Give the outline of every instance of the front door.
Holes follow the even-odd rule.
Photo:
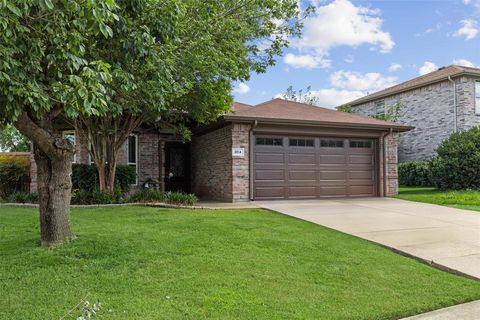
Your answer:
[[[189,148],[189,144],[178,142],[167,142],[165,145],[165,191],[177,191],[190,192],[190,177]]]

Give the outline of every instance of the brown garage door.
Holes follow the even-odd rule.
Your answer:
[[[368,139],[320,137],[292,137],[255,135],[253,158],[254,172],[254,198],[258,200],[265,199],[302,199],[328,197],[349,197],[376,196],[375,169],[375,151],[374,140]]]

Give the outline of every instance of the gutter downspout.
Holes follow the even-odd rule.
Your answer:
[[[254,120],[251,127],[249,131],[249,195],[250,201],[254,201],[254,193],[253,186],[254,182],[253,161],[253,153],[254,145],[253,132],[254,128],[256,128],[258,124],[258,120]]]
[[[454,111],[454,133],[458,132],[457,131],[457,100],[456,89],[456,85],[455,81],[450,77],[452,76],[448,76],[448,80],[453,84],[453,99],[454,107],[453,105]]]

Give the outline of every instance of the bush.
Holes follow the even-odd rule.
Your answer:
[[[141,202],[145,203],[154,202],[162,202],[171,204],[184,205],[194,205],[199,199],[193,194],[189,194],[181,192],[162,192],[158,190],[154,189],[143,189],[131,195],[127,202],[137,202]]]
[[[403,186],[421,186],[425,187],[433,185],[430,178],[430,161],[411,161],[399,164],[398,172],[399,176],[399,184]]]
[[[92,192],[98,189],[99,182],[98,181],[98,173],[95,165],[79,164],[72,164],[72,180],[73,190],[79,190],[88,191]],[[115,180],[115,185],[118,186],[123,193],[129,193],[131,185],[135,183],[136,177],[136,171],[134,167],[126,165],[118,165],[116,169]]]
[[[102,192],[96,190],[92,191],[82,190],[77,190],[72,193],[71,204],[74,205],[84,205],[107,204],[114,204],[123,202],[122,193],[118,188],[114,193]]]
[[[8,202],[13,203],[31,203],[33,204],[38,203],[38,194],[36,193],[18,192],[16,192],[11,194],[8,198]]]
[[[443,190],[450,189],[476,189],[480,188],[480,129],[476,127],[466,131],[459,132],[453,134],[440,145],[437,150],[437,156],[431,161],[431,179],[435,187]]]
[[[8,198],[12,194],[19,192],[27,192],[29,189],[29,167],[24,166],[16,163],[0,163],[0,198]]]

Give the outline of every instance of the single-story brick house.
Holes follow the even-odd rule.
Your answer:
[[[307,199],[314,198],[391,196],[397,194],[397,145],[398,133],[410,130],[409,126],[280,99],[275,99],[253,106],[234,102],[231,112],[222,116],[214,123],[206,127],[196,128],[191,142],[185,143],[173,133],[152,128],[142,128],[128,139],[120,153],[119,162],[137,167],[137,186],[141,188],[148,179],[159,181],[162,191],[181,190],[194,193],[201,198],[233,202],[241,201],[275,199]],[[75,142],[77,152],[75,158],[77,163],[90,163],[87,144],[71,131],[66,131],[63,135]],[[35,190],[35,172],[31,189]]]

